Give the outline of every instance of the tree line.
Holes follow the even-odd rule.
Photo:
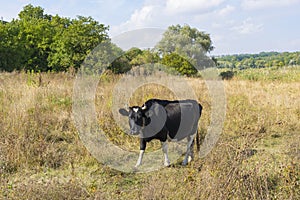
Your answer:
[[[99,23],[91,17],[78,16],[74,19],[63,17],[57,15],[53,16],[45,13],[43,8],[29,4],[18,14],[18,19],[14,19],[10,22],[0,22],[0,71],[57,71],[66,71],[71,68],[78,69],[87,56],[98,45],[104,42],[111,42],[108,34],[109,26]],[[123,73],[128,71],[134,66],[139,66],[148,63],[160,63],[169,67],[181,74],[188,75],[192,75],[198,72],[193,66],[198,64],[199,58],[205,53],[213,50],[212,42],[209,35],[187,25],[182,26],[178,25],[174,25],[169,27],[164,34],[163,38],[154,49],[145,49],[133,48],[125,52],[115,45],[110,44],[110,51],[121,56],[111,63],[108,67],[113,73]]]
[[[300,52],[281,52],[283,53],[277,52],[260,52],[262,53],[254,54],[243,54],[229,55],[221,56],[217,57],[218,62],[217,66],[220,68],[234,68],[238,69],[257,68],[267,68],[272,67],[277,68],[285,66],[289,66],[300,65]]]
[[[120,55],[106,67],[114,73],[124,73],[128,71],[133,67],[149,63],[159,63],[180,74],[190,76],[197,75],[199,68],[209,67],[216,64],[221,68],[255,68],[292,65],[300,65],[300,59],[299,52],[291,53],[278,53],[274,52],[255,54],[247,54],[220,56],[216,58],[210,58],[206,55],[214,49],[210,35],[188,25],[172,25],[165,31],[161,40],[153,49],[141,49],[134,47],[126,52],[114,44],[112,44],[108,34],[109,26],[102,24],[90,17],[78,16],[74,19],[44,13],[44,9],[40,7],[29,4],[18,14],[18,19],[14,19],[10,22],[6,22],[0,21],[0,71],[38,71],[42,72],[49,71],[55,72],[66,71],[73,69],[78,70],[89,54],[100,44],[109,44],[104,51],[93,56],[98,58],[91,58],[99,62],[94,65],[104,65],[104,60],[110,56],[104,54],[108,52],[113,55]]]

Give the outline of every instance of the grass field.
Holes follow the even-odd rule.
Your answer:
[[[177,162],[170,167],[148,173],[126,173],[117,171],[101,164],[88,152],[79,137],[72,118],[72,99],[74,76],[67,73],[45,73],[41,74],[27,73],[0,73],[0,199],[300,199],[300,67],[293,69],[237,72],[233,79],[224,81],[226,96],[226,118],[222,134],[213,150],[204,158],[196,158],[190,165],[183,167]],[[95,102],[99,123],[112,142],[132,151],[139,149],[138,139],[127,136],[114,122],[111,111],[112,91],[120,76],[108,74],[99,81],[101,85],[97,90]],[[197,99],[204,107],[199,129],[203,140],[210,122],[211,100],[204,80],[193,78],[185,78],[196,92]],[[131,102],[135,104],[152,97],[171,98],[175,97],[168,89],[155,85],[142,87],[133,95]],[[159,149],[158,143],[153,142],[146,150]]]

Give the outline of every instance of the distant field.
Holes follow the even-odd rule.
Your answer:
[[[197,159],[185,168],[176,162],[171,167],[148,173],[126,173],[117,171],[104,166],[91,156],[80,139],[72,119],[72,97],[74,77],[67,73],[0,73],[0,199],[190,199],[300,199],[300,67],[280,69],[257,69],[234,71],[230,80],[224,81],[227,105],[225,125],[221,136],[217,144],[206,158]],[[108,74],[100,80],[96,96],[96,106],[99,123],[112,142],[132,151],[137,151],[139,147],[138,139],[127,136],[115,125],[111,111],[112,91],[120,76]],[[204,107],[199,129],[203,140],[210,121],[211,100],[204,80],[195,78],[185,78],[195,91],[199,101]],[[153,85],[141,88],[131,97],[131,103],[136,104],[153,97],[173,99],[174,95],[168,90],[160,86]],[[147,150],[158,149],[159,145],[154,142]]]

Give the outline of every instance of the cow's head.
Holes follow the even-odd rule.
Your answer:
[[[159,132],[164,127],[167,117],[166,111],[165,111],[164,107],[156,103],[152,103],[151,105],[147,105],[145,104],[141,107],[137,106],[129,107],[129,109],[127,110],[123,108],[119,109],[119,113],[124,116],[127,116],[129,120],[130,134],[133,135],[143,134],[139,136],[147,138],[152,136]]]
[[[141,107],[137,106],[132,106],[134,107],[129,107],[129,109],[127,110],[123,108],[119,109],[119,113],[124,116],[127,116],[129,120],[130,134],[132,135],[136,135],[140,134],[145,127],[150,123],[151,119],[152,111],[149,110],[144,107],[146,106]]]

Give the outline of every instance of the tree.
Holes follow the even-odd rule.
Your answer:
[[[180,54],[181,53],[185,54],[186,55],[191,58],[195,57],[198,52],[201,51],[209,52],[213,50],[212,42],[209,35],[204,32],[199,31],[195,28],[191,28],[190,26],[186,25],[182,26],[178,25],[174,26],[170,26],[164,34],[162,39],[155,48],[162,54],[175,52]]]
[[[27,5],[19,14],[19,20],[14,20],[10,23],[6,23],[5,26],[1,26],[1,31],[4,35],[5,31],[7,35],[3,37],[2,43],[4,41],[3,47],[5,47],[5,51],[0,51],[0,57],[2,57],[6,60],[1,63],[1,68],[8,71],[17,70],[30,70],[32,69],[44,71],[47,70],[47,58],[49,51],[48,44],[51,43],[51,28],[49,25],[49,16],[44,15],[44,10],[40,7],[34,7],[31,5]]]
[[[79,67],[86,57],[92,50],[94,48],[104,40],[108,39],[108,35],[107,33],[108,27],[103,24],[101,24],[90,17],[82,17],[80,16],[75,19],[71,19],[57,16],[48,15],[44,13],[44,9],[40,7],[35,7],[29,4],[19,13],[19,19],[15,19],[11,22],[7,23],[0,23],[0,70],[10,71],[17,70],[25,70],[46,71],[50,70],[61,71],[65,71],[70,67],[79,68]]]
[[[300,65],[300,53],[299,53],[296,59],[294,60],[296,60],[296,64],[299,65]]]
[[[58,28],[53,38],[53,42],[50,47],[51,51],[48,60],[50,65],[53,69],[57,71],[66,70],[70,67],[75,67],[73,68],[78,69],[86,57],[95,47],[108,38],[107,32],[108,28],[102,24],[101,24],[90,17],[84,17],[80,16],[76,19],[70,20],[65,18],[61,18],[57,16],[52,20],[52,24],[55,24]]]
[[[163,57],[169,54],[176,53],[176,54],[181,56],[188,60],[188,62],[197,68],[201,68],[210,67],[214,65],[214,61],[213,61],[206,56],[206,53],[212,51],[214,47],[212,46],[212,42],[209,35],[187,25],[182,26],[178,25],[174,26],[170,26],[167,30],[163,35],[163,37],[160,42],[156,45],[155,50]],[[177,69],[181,68],[180,66],[176,66]],[[178,65],[182,65],[179,62]],[[175,55],[173,54],[172,57]],[[189,71],[191,70],[186,70]]]
[[[0,39],[1,37],[0,44],[0,71],[8,71],[10,72],[14,70],[19,70],[25,61],[26,59],[26,52],[22,43],[18,37],[18,35],[20,31],[20,27],[13,21],[13,22],[4,24],[0,23]]]
[[[39,6],[35,7],[31,4],[27,5],[23,8],[23,9],[18,15],[21,20],[25,20],[40,19],[46,19],[50,20],[51,18],[51,16],[50,15],[46,15],[44,14],[44,10],[43,8]]]
[[[125,52],[125,53],[114,61],[112,63],[109,67],[108,69],[112,70],[113,73],[125,73],[129,71],[133,66],[140,66],[146,64],[153,63],[157,63],[161,60],[160,59],[157,53],[150,50],[142,50],[138,48],[134,47]]]
[[[143,50],[143,51],[135,56],[130,62],[130,64],[134,66],[138,66],[150,63],[157,63],[159,61],[159,57],[157,53],[153,52],[152,52],[149,50]]]
[[[131,61],[134,59],[139,55],[143,53],[143,51],[138,48],[134,47],[125,52],[122,52],[122,55],[113,61],[109,67],[108,67],[112,72],[117,74],[124,73],[128,72],[132,67]],[[120,50],[122,51],[121,48]]]
[[[53,41],[53,37],[54,31],[50,25],[50,21],[46,17],[44,18],[42,14],[37,17],[31,17],[36,15],[29,15],[31,14],[26,12],[27,15],[23,14],[22,16],[20,13],[20,18],[17,22],[20,28],[19,37],[24,46],[26,53],[27,57],[25,62],[22,68],[26,70],[45,71],[49,70],[48,63],[47,59],[50,53],[50,45]],[[31,11],[37,12],[36,8]]]
[[[131,61],[139,55],[143,53],[144,52],[140,49],[136,47],[134,47],[125,52],[124,56],[126,56],[126,58],[130,61]]]

